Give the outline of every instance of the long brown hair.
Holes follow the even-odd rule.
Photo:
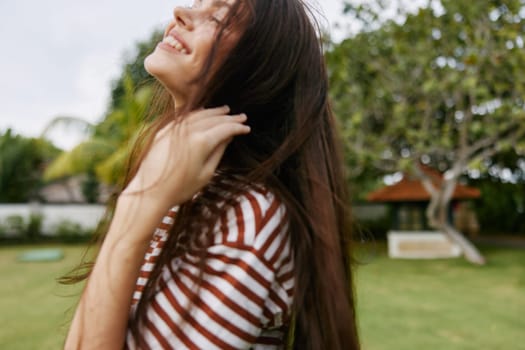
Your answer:
[[[197,198],[181,206],[167,241],[139,301],[135,317],[130,324],[133,333],[140,343],[139,324],[144,318],[149,299],[162,267],[170,261],[176,252],[177,237],[183,232],[190,237],[198,237],[203,232],[210,232],[224,209],[217,206],[213,188],[228,186],[221,179],[240,175],[244,184],[261,183],[274,192],[287,209],[295,266],[294,310],[296,322],[294,349],[359,349],[355,312],[350,251],[351,241],[351,228],[348,191],[344,179],[341,149],[336,133],[336,126],[328,98],[328,83],[319,28],[312,13],[301,0],[238,0],[232,7],[227,18],[218,32],[218,38],[206,65],[196,82],[200,87],[183,109],[176,112],[176,118],[197,107],[212,107],[227,104],[233,113],[247,113],[251,134],[235,138],[226,150],[216,176]],[[150,127],[143,140],[132,155],[133,163],[127,173],[127,181],[132,178],[151,140],[151,136],[173,117],[174,106],[165,95],[159,96],[160,116]],[[215,70],[211,68],[222,36],[240,17],[243,22],[240,38],[227,57]],[[242,187],[235,185],[222,192],[232,203]],[[202,252],[210,242],[209,238],[204,244]]]

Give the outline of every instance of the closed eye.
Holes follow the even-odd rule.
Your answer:
[[[221,24],[222,23],[221,20],[220,21],[217,17],[213,16],[210,16],[209,20],[218,24]]]

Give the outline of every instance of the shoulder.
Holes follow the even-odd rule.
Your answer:
[[[215,244],[227,246],[238,249],[249,250],[273,265],[279,261],[282,253],[289,250],[289,227],[286,207],[274,192],[261,185],[251,185],[235,196],[234,201],[224,207],[220,220],[216,227]]]

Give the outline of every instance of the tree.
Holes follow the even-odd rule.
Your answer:
[[[489,169],[484,175],[477,172],[473,174],[476,177],[469,179],[469,183],[479,188],[484,195],[473,204],[477,214],[479,222],[485,232],[489,232],[493,234],[525,234],[525,159],[517,154],[513,149],[507,152],[501,152],[490,159]]]
[[[88,180],[93,181],[89,174],[95,174],[98,180],[107,184],[113,185],[119,182],[123,173],[125,162],[133,145],[141,130],[143,123],[143,116],[152,96],[152,90],[149,85],[136,90],[132,80],[129,76],[125,81],[125,95],[118,107],[110,111],[99,124],[92,124],[76,117],[57,117],[47,126],[43,133],[44,137],[51,130],[57,127],[68,125],[85,131],[87,135],[87,140],[79,144],[70,151],[61,153],[47,168],[44,174],[44,180],[49,181],[81,174],[88,174]],[[92,182],[86,187],[93,186]]]
[[[119,107],[126,95],[126,80],[131,78],[133,85],[140,88],[151,84],[154,79],[146,71],[144,67],[144,59],[151,53],[152,53],[156,46],[163,38],[163,30],[155,30],[147,40],[136,43],[135,47],[127,59],[122,70],[121,76],[112,83],[112,87],[110,109],[115,109]]]
[[[60,151],[50,143],[40,139],[22,137],[13,133],[11,129],[7,129],[4,133],[0,133],[0,202],[15,203],[21,203],[38,198],[38,191],[42,185],[41,178],[45,165]]]
[[[430,1],[415,14],[403,14],[406,19],[402,24],[395,21],[378,22],[381,0],[376,0],[365,5],[355,6],[347,2],[346,10],[349,14],[366,22],[363,31],[334,46],[327,54],[335,110],[341,121],[344,136],[348,142],[349,166],[357,177],[367,167],[372,166],[388,171],[410,170],[419,175],[432,199],[426,211],[429,225],[445,233],[462,247],[466,258],[473,263],[482,264],[486,261],[475,247],[448,223],[447,214],[452,195],[461,175],[472,169],[486,172],[491,156],[513,148],[522,156],[525,152],[525,74],[521,73],[525,65],[523,4],[521,0],[475,2],[463,0]],[[419,164],[433,165],[444,173],[444,181],[440,184],[433,183],[420,169]]]
[[[85,133],[87,140],[81,143],[68,152],[64,152],[51,163],[44,175],[44,179],[48,181],[80,174],[87,174],[87,179],[82,188],[90,198],[94,197],[98,190],[98,182],[114,185],[120,181],[128,154],[141,129],[144,112],[150,102],[152,95],[154,79],[145,71],[143,62],[146,56],[154,50],[155,46],[162,38],[164,32],[157,30],[152,33],[149,39],[137,43],[125,63],[123,67],[121,76],[112,83],[111,98],[108,111],[101,122],[97,124],[90,123],[74,116],[60,116],[51,121],[43,133],[44,137],[51,130],[58,127],[72,127]]]

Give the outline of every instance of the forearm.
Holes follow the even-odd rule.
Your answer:
[[[147,198],[138,196],[124,196],[119,199],[116,207],[115,214],[103,244],[76,311],[65,345],[65,349],[119,349],[123,347],[131,301],[139,271],[152,234],[155,228],[161,220],[166,210]]]
[[[251,129],[242,123],[248,118],[244,115],[229,116],[229,107],[197,110],[178,120],[170,122],[156,134],[134,177],[119,199],[112,222],[75,314],[66,342],[66,349],[118,349],[123,347],[131,301],[136,282],[145,253],[154,230],[171,205],[176,205],[189,200],[210,181],[230,140],[237,135],[247,134]]]

